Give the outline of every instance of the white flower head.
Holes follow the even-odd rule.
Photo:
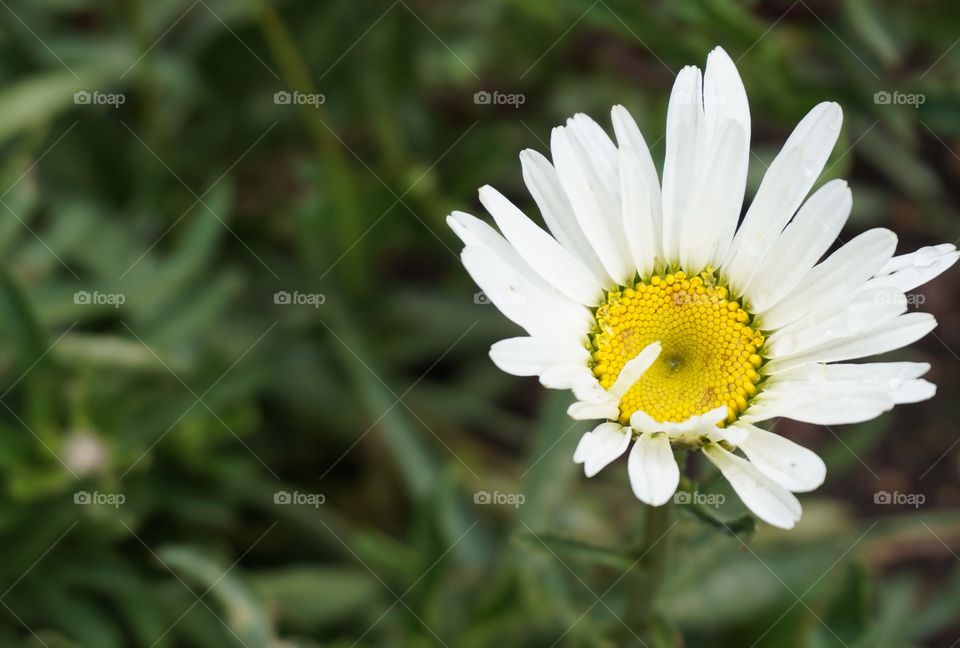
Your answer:
[[[850,214],[853,198],[845,180],[831,180],[810,194],[839,136],[843,114],[835,102],[818,104],[802,119],[768,169],[740,225],[749,157],[750,117],[745,90],[733,62],[720,47],[709,54],[705,73],[690,65],[678,74],[668,106],[663,177],[659,178],[645,140],[630,114],[620,105],[611,110],[615,142],[594,120],[578,114],[552,131],[551,161],[531,149],[520,153],[523,177],[547,225],[544,231],[491,186],[480,188],[480,199],[500,231],[467,214],[455,211],[447,221],[464,243],[463,265],[493,304],[528,334],[494,343],[490,357],[505,373],[538,377],[545,387],[572,390],[577,401],[568,409],[572,418],[604,420],[582,438],[573,457],[590,477],[626,452],[633,440],[627,464],[632,490],[641,501],[658,506],[669,500],[680,482],[673,447],[699,449],[717,466],[749,509],[770,524],[789,529],[800,519],[801,507],[793,493],[814,490],[825,480],[825,465],[814,453],[754,424],[780,416],[817,424],[854,423],[871,419],[899,404],[931,398],[936,387],[920,378],[930,366],[911,362],[847,363],[908,345],[935,328],[932,315],[906,311],[906,293],[948,269],[959,258],[955,245],[938,245],[894,257],[897,235],[883,228],[868,230],[824,258]]]

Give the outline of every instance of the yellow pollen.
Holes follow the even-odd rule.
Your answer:
[[[655,362],[621,399],[619,417],[620,423],[627,424],[633,411],[642,410],[657,421],[678,422],[722,406],[727,408],[727,423],[731,423],[745,411],[751,398],[758,393],[764,338],[739,300],[732,298],[726,288],[717,285],[713,272],[707,271],[689,279],[683,272],[651,277],[649,281],[608,293],[606,301],[596,311],[597,331],[592,339],[593,372],[604,388],[610,388],[625,364],[652,342],[659,341],[663,350]]]

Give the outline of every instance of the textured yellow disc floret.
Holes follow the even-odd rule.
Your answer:
[[[708,271],[689,279],[683,272],[651,277],[649,281],[608,293],[606,302],[596,310],[597,331],[593,338],[593,372],[605,389],[611,386],[626,363],[652,342],[659,341],[663,349],[657,360],[621,399],[619,420],[626,425],[633,411],[642,410],[658,421],[678,422],[721,406],[727,406],[727,422],[732,422],[746,409],[748,400],[757,393],[764,338],[738,300],[731,298],[726,288],[717,284],[713,273]]]

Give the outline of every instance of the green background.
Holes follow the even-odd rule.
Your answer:
[[[687,466],[703,494],[726,495],[723,507],[673,506],[667,567],[661,575],[641,553],[652,531],[628,486],[622,461],[588,481],[570,459],[582,429],[564,415],[570,396],[497,371],[486,356],[489,344],[518,330],[476,296],[443,218],[454,208],[480,214],[475,188],[490,182],[534,215],[520,175],[519,150],[546,149],[551,127],[582,111],[609,127],[609,106],[623,103],[636,117],[660,164],[666,103],[675,73],[720,43],[737,62],[749,95],[754,128],[748,196],[794,124],[817,102],[834,99],[845,109],[844,129],[824,177],[845,177],[854,189],[854,211],[842,239],[877,225],[899,232],[901,252],[958,238],[960,16],[950,2],[789,2],[357,1],[123,0],[2,0],[0,10],[0,477],[0,646],[724,646],[952,646],[960,634],[960,518],[956,270],[923,287],[915,301],[941,321],[934,334],[891,357],[928,361],[939,395],[862,425],[828,428],[783,422],[776,429],[822,454],[830,469],[825,487],[803,498],[805,518],[791,533],[751,527],[737,498],[698,460]],[[520,106],[474,103],[477,91],[523,95]],[[924,496],[921,506],[876,504],[880,491]],[[879,91],[922,97],[921,105],[876,103]],[[313,104],[275,103],[277,91],[317,97]],[[481,491],[523,503],[475,504]],[[276,304],[278,291],[314,303]]]

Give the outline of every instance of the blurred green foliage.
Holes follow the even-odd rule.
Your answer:
[[[475,188],[489,181],[529,208],[515,155],[525,146],[545,150],[550,127],[577,111],[605,119],[613,103],[630,107],[661,159],[663,123],[672,75],[720,43],[740,62],[755,123],[751,188],[795,122],[819,100],[836,99],[846,112],[844,133],[826,175],[851,179],[856,209],[844,237],[878,224],[898,230],[904,249],[958,238],[960,17],[950,3],[789,2],[465,1],[350,2],[186,0],[0,2],[0,252],[0,453],[4,502],[0,510],[0,646],[117,646],[867,646],[951,645],[960,631],[960,499],[956,437],[958,375],[955,272],[925,288],[926,305],[945,326],[903,356],[929,359],[942,396],[863,425],[834,431],[783,423],[782,431],[816,448],[831,464],[827,486],[805,499],[805,521],[790,534],[733,525],[744,510],[704,466],[689,466],[702,492],[728,495],[721,510],[677,506],[669,529],[675,545],[657,597],[646,557],[652,528],[617,469],[587,482],[569,460],[582,428],[565,417],[566,396],[497,372],[485,356],[489,344],[514,330],[491,306],[477,303],[443,218],[451,209],[475,209]],[[924,492],[919,510],[874,505],[874,491]],[[520,106],[474,103],[474,92],[522,93]],[[875,103],[879,91],[923,95],[920,106]],[[479,492],[524,496],[520,506],[475,503]]]

